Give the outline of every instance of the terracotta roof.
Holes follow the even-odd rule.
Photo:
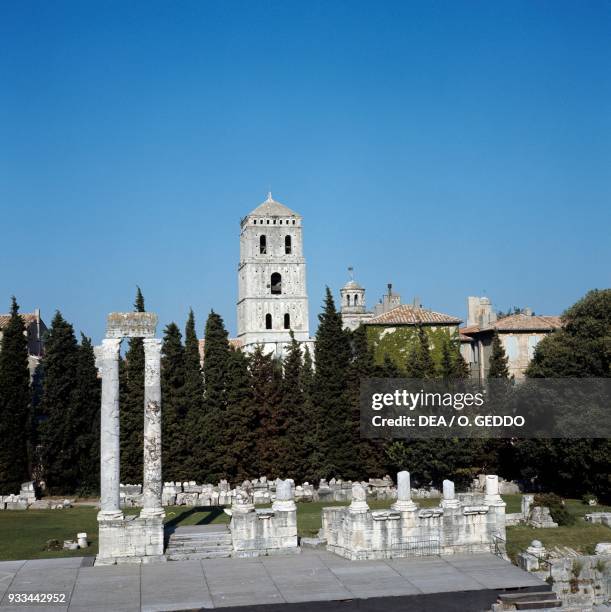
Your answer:
[[[561,317],[557,316],[531,315],[523,314],[515,314],[498,320],[490,325],[481,328],[478,326],[472,326],[460,328],[459,332],[464,335],[470,335],[482,332],[487,332],[495,330],[500,332],[521,331],[551,331],[562,328]]]
[[[453,316],[437,312],[420,307],[405,304],[398,306],[387,312],[376,316],[365,322],[368,325],[418,325],[422,324],[429,325],[459,325],[463,320]]]
[[[296,218],[301,218],[301,216],[284,205],[272,199],[271,193],[269,193],[266,201],[262,203],[247,216],[259,216],[280,217],[284,217],[288,216]]]
[[[25,313],[20,315],[24,322],[26,326],[37,321],[37,316],[33,313]],[[0,330],[5,328],[8,324],[10,320],[11,316],[10,314],[0,314]]]

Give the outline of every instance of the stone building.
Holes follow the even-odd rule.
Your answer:
[[[365,289],[354,280],[353,275],[353,269],[349,267],[350,279],[340,290],[341,302],[341,314],[344,327],[353,331],[362,323],[372,318],[374,314],[366,309]]]
[[[461,353],[470,366],[473,379],[483,381],[487,376],[492,347],[492,341],[496,330],[507,356],[510,374],[517,380],[524,378],[526,369],[533,357],[535,348],[542,338],[548,334],[562,327],[561,319],[557,316],[534,315],[531,310],[498,319],[488,298],[469,297],[467,301],[468,307],[467,326],[460,329]]]
[[[308,303],[306,283],[306,266],[303,251],[302,216],[273,199],[270,193],[265,201],[241,220],[240,247],[240,260],[238,268],[237,338],[245,351],[249,352],[257,345],[262,345],[266,353],[282,356],[290,340],[290,330],[294,333],[296,340],[310,345]]]
[[[387,311],[372,317],[364,322],[367,327],[368,338],[374,350],[375,362],[382,363],[386,354],[401,368],[405,367],[408,355],[416,340],[418,328],[424,328],[428,336],[434,361],[439,362],[441,358],[441,349],[445,338],[458,339],[459,335],[458,329],[462,321],[457,317],[428,309],[416,303],[399,305]],[[388,302],[392,301],[393,295],[389,286]]]
[[[48,330],[40,315],[40,309],[36,308],[33,313],[25,313],[21,314],[25,327],[25,334],[27,338],[28,350],[28,365],[32,376],[44,354],[44,334]],[[4,328],[9,322],[11,314],[0,314],[0,351]]]

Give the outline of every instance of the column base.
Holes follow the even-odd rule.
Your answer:
[[[417,505],[411,500],[399,500],[391,505],[391,509],[396,511],[403,512],[412,512],[418,509]]]
[[[120,510],[100,510],[97,515],[97,521],[99,522],[104,521],[121,520],[125,517],[123,511],[119,509]]]
[[[142,508],[139,516],[144,519],[157,518],[165,518],[165,511],[163,507],[158,508]]]

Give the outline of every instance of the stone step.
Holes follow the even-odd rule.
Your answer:
[[[179,552],[192,551],[196,552],[201,551],[209,551],[228,550],[232,550],[233,546],[230,544],[224,544],[208,546],[195,545],[195,544],[188,545],[176,546],[171,543],[169,543],[166,550]]]
[[[198,560],[202,559],[219,558],[224,558],[231,557],[231,551],[214,551],[212,552],[201,552],[179,553],[166,553],[168,561]]]
[[[530,601],[554,599],[556,596],[554,592],[550,590],[546,590],[544,591],[527,591],[515,593],[507,593],[499,594],[498,598],[501,602],[514,604],[519,601],[526,600]]]
[[[516,610],[531,610],[548,609],[557,608],[561,607],[562,603],[559,599],[551,599],[550,600],[520,601],[515,603]]]
[[[177,537],[171,536],[170,541],[179,543],[184,542],[197,542],[205,544],[212,543],[210,544],[221,543],[231,543],[232,539],[230,533],[225,536],[209,537]]]
[[[194,546],[192,547],[178,548],[174,548],[170,546],[166,550],[166,555],[183,555],[201,553],[220,553],[224,552],[229,553],[233,552],[233,546],[216,546],[207,548],[203,547],[198,547]]]

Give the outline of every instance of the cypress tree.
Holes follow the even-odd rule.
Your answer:
[[[185,329],[185,346],[184,355],[185,381],[184,396],[186,411],[186,416],[183,422],[183,434],[186,446],[186,454],[184,466],[187,479],[203,478],[201,459],[205,449],[200,446],[203,442],[201,434],[204,424],[203,406],[204,394],[203,374],[200,360],[199,343],[196,332],[195,317],[192,309],[190,309]]]
[[[162,410],[162,458],[163,472],[169,480],[183,480],[188,479],[185,468],[185,464],[187,453],[185,442],[185,418],[186,414],[185,397],[185,354],[180,330],[175,323],[170,323],[165,327],[162,347],[161,370]]]
[[[29,428],[31,400],[30,377],[28,366],[28,353],[24,322],[18,312],[19,307],[14,296],[11,305],[11,316],[8,324],[4,330],[0,348],[0,441],[0,494],[18,493],[22,482],[29,480],[27,432]]]
[[[227,378],[230,350],[228,340],[228,334],[221,316],[212,310],[206,322],[205,333],[204,358],[204,416],[198,446],[202,449],[200,478],[205,475],[206,480],[215,482],[223,476],[223,457],[226,445],[225,424],[224,419],[227,408]]]
[[[361,438],[360,431],[360,415],[361,411],[360,398],[360,389],[362,381],[377,375],[373,351],[367,339],[367,334],[365,325],[360,325],[352,334],[352,359],[349,370],[348,393],[352,411],[352,425],[353,447],[358,450],[352,472],[347,476],[352,479],[357,479],[371,477],[380,477],[384,475],[384,464],[383,441],[376,439]]]
[[[282,368],[279,362],[270,354],[265,354],[261,346],[257,346],[250,357],[250,374],[252,383],[253,401],[256,410],[257,436],[256,444],[258,464],[261,474],[273,478],[285,475],[285,467],[288,460],[288,451],[286,443],[286,415],[283,410]]]
[[[291,342],[283,364],[283,405],[286,416],[286,438],[288,450],[288,462],[285,469],[285,474],[292,478],[297,482],[302,482],[307,479],[309,454],[310,432],[311,423],[303,387],[303,359],[300,344],[295,339],[292,330],[290,334]]]
[[[405,373],[401,371],[397,365],[388,353],[385,353],[382,364],[375,367],[375,376],[382,378],[398,378],[402,377]]]
[[[423,326],[418,326],[416,342],[409,354],[406,373],[408,378],[419,379],[431,379],[435,377],[435,365],[431,354],[428,337],[427,333]]]
[[[77,478],[78,484],[78,492],[83,495],[92,494],[99,492],[100,461],[100,416],[101,384],[95,364],[95,357],[91,339],[81,333],[81,343],[78,349],[74,394],[73,396],[76,434],[74,441],[78,472]]]
[[[313,456],[318,477],[344,476],[353,471],[355,450],[352,443],[353,439],[351,432],[352,417],[351,406],[347,397],[348,370],[350,359],[350,347],[347,333],[343,329],[341,315],[337,312],[331,292],[327,286],[323,312],[319,316],[319,324],[316,335],[313,400],[316,416],[317,453]]]
[[[75,442],[79,433],[77,428],[78,410],[75,400],[77,384],[76,376],[79,366],[79,350],[72,326],[62,316],[58,310],[51,323],[45,346],[43,394],[40,407],[42,419],[40,442],[42,447],[43,469],[44,477],[48,491],[53,494],[73,493],[79,488],[79,460],[77,446]]]
[[[121,470],[121,483],[142,483],[143,449],[144,395],[144,351],[142,338],[130,338],[125,358],[124,383],[124,393],[120,400],[120,416],[121,438],[120,444]],[[145,312],[144,296],[138,286],[134,306],[135,312]]]
[[[489,368],[487,377],[490,379],[498,378],[499,379],[508,379],[509,377],[508,359],[497,332],[495,330],[492,343],[492,349],[489,364]]]
[[[259,477],[258,458],[256,452],[256,415],[248,367],[248,360],[241,350],[231,349],[229,356],[227,382],[228,382],[227,395],[228,405],[225,422],[225,430],[228,444],[223,455],[223,472],[231,482],[239,483],[248,478]]]
[[[460,351],[460,345],[457,345],[454,352],[453,369],[452,375],[455,380],[468,380],[471,375],[470,371],[469,366]]]
[[[450,338],[446,336],[444,336],[441,347],[442,351],[440,367],[440,375],[442,379],[449,380],[453,378],[454,370],[454,361],[452,352],[452,344]]]

